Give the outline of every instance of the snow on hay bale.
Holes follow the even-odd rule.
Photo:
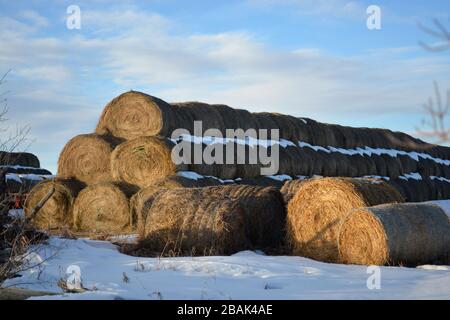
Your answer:
[[[110,170],[110,160],[111,154],[114,149],[122,140],[113,137],[94,134],[82,134],[71,139],[64,147],[60,155],[58,162],[58,176],[65,178],[73,178],[89,184],[112,181]]]
[[[150,205],[152,200],[156,194],[162,190],[180,188],[190,188],[212,186],[220,185],[219,180],[211,178],[191,179],[180,176],[171,176],[155,182],[151,185],[141,189],[130,198],[130,222],[132,226],[137,226],[138,230],[140,230],[142,226],[142,212],[144,205]]]
[[[236,109],[223,105],[218,105],[195,102],[176,103],[170,104],[162,100],[140,92],[132,91],[121,94],[107,104],[102,113],[96,129],[96,134],[117,136],[128,140],[143,136],[169,136],[174,129],[183,128],[192,132],[193,121],[203,121],[203,130],[214,128],[221,130],[242,128],[267,129],[280,129],[280,138],[296,141],[302,141],[325,147],[332,146],[346,148],[353,148],[369,146],[376,148],[390,148],[415,151],[429,149],[430,151],[433,146],[403,133],[384,129],[354,128],[322,123],[309,119],[274,113],[251,113],[246,110]],[[439,154],[450,154],[439,150]]]
[[[285,223],[285,213],[281,194],[276,189],[245,185],[228,185],[202,188],[179,188],[165,191],[157,195],[150,206],[143,208],[149,212],[142,214],[146,217],[144,230],[141,236],[142,245],[151,251],[160,254],[184,254],[193,255],[230,254],[241,250],[252,249],[279,248],[282,243]]]
[[[304,181],[288,205],[287,218],[287,233],[288,241],[292,248],[292,254],[304,256],[323,261],[338,262],[338,251],[337,240],[339,227],[342,220],[351,209],[393,202],[403,202],[401,195],[393,188],[381,180],[369,179],[341,178],[323,178]]]
[[[339,253],[341,262],[351,264],[376,265],[416,265],[434,263],[447,263],[450,252],[450,223],[448,217],[440,207],[434,204],[416,203],[406,203],[404,204],[388,204],[356,209],[351,212],[343,222],[339,234]]]
[[[161,137],[140,137],[123,143],[114,150],[111,156],[111,170],[114,180],[119,181],[124,181],[131,184],[137,185],[142,188],[148,186],[161,179],[174,175],[180,171],[193,171],[204,176],[213,176],[222,179],[249,178],[260,176],[262,166],[265,167],[260,160],[257,164],[237,164],[236,158],[233,164],[175,164],[172,160],[172,150],[176,144],[169,139]],[[250,148],[247,144],[245,147],[245,157],[247,160],[250,153]],[[224,152],[224,159],[226,156],[226,146],[222,145]],[[296,160],[290,157],[287,161],[294,163]],[[234,144],[233,150],[236,150],[238,144]],[[204,150],[205,145],[199,146]],[[192,149],[196,147],[191,143]]]
[[[25,202],[24,207],[25,216],[30,219],[31,223],[40,229],[57,229],[61,227],[70,227],[72,224],[72,220],[73,204],[76,197],[81,190],[85,187],[84,183],[74,180],[57,178],[53,180],[45,180],[37,184],[28,195]],[[41,200],[45,198],[52,188],[56,190],[53,194],[39,211],[32,218],[30,215],[35,207],[39,204]]]
[[[138,187],[122,183],[110,183],[106,182],[89,186],[80,192],[75,201],[73,213],[74,228],[78,231],[117,233],[129,231],[131,228],[129,214],[130,211],[129,202],[130,197],[138,191]]]

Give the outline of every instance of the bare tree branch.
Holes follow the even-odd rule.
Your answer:
[[[445,103],[443,103],[442,98],[438,84],[436,81],[433,81],[434,86],[435,100],[430,97],[423,107],[427,114],[429,118],[421,120],[424,127],[429,129],[424,129],[416,128],[417,132],[421,135],[427,137],[435,139],[437,143],[445,143],[450,141],[450,130],[447,126],[446,120],[450,110],[450,90],[447,90],[445,98]]]
[[[437,19],[433,19],[434,27],[429,27],[424,25],[420,23],[418,24],[419,28],[423,30],[426,33],[435,38],[438,43],[430,45],[422,41],[418,43],[426,50],[435,52],[440,51],[444,51],[450,48],[450,33],[446,27]]]

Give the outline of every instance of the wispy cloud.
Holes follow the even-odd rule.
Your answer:
[[[351,55],[338,55],[310,46],[291,49],[280,49],[262,40],[253,32],[246,30],[230,30],[207,33],[187,33],[172,19],[150,11],[131,8],[119,12],[115,10],[82,10],[82,31],[65,32],[63,36],[36,34],[36,28],[45,28],[51,25],[49,19],[29,12],[0,21],[0,42],[8,44],[0,47],[0,69],[14,69],[9,85],[13,92],[10,103],[12,118],[22,123],[31,123],[36,144],[31,147],[45,156],[43,164],[54,169],[59,152],[65,142],[75,134],[92,131],[104,104],[122,91],[133,89],[146,91],[169,101],[182,100],[201,100],[213,103],[223,103],[256,111],[273,111],[311,117],[330,122],[357,123],[356,119],[369,119],[377,116],[419,112],[420,104],[429,94],[429,86],[431,79],[445,79],[450,71],[450,59],[446,57],[410,55],[415,49],[411,47],[384,48]],[[340,12],[359,10],[349,2],[336,0],[331,2],[320,1],[316,9],[325,12],[339,8]],[[310,1],[286,1],[307,6],[311,5]]]

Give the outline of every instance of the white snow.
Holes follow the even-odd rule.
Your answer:
[[[17,174],[11,173],[7,173],[5,179],[6,177],[6,181],[11,180],[13,180],[19,183],[22,183],[22,180],[21,180],[19,175]]]
[[[280,175],[271,175],[266,177],[273,179],[274,180],[282,181],[291,180],[292,180],[292,177],[288,175],[282,174]]]
[[[406,180],[411,179],[418,180],[422,180],[422,176],[418,173],[408,173],[410,174],[405,174],[402,176],[399,177],[401,178],[405,178]]]
[[[380,267],[381,289],[368,289],[367,284],[368,278],[372,275],[365,266],[328,264],[300,257],[286,256],[266,256],[258,252],[244,251],[231,256],[159,258],[142,258],[124,255],[118,252],[117,247],[109,242],[84,239],[71,240],[52,237],[47,245],[40,247],[32,257],[32,262],[44,261],[41,267],[36,267],[24,272],[21,277],[8,280],[6,285],[14,285],[25,288],[61,293],[57,296],[37,297],[32,299],[270,299],[450,299],[450,271],[445,266],[425,266],[417,268],[391,267]],[[92,290],[77,294],[65,294],[57,285],[58,280],[65,277],[66,269],[73,264],[80,268],[83,287]]]
[[[292,141],[284,139],[277,140],[257,139],[253,137],[244,137],[246,139],[213,137],[209,136],[202,137],[184,134],[180,136],[180,139],[171,139],[172,142],[177,143],[181,140],[184,141],[189,141],[198,144],[202,143],[208,145],[214,143],[227,144],[225,143],[232,142],[247,145],[255,147],[256,146],[268,147],[277,144],[284,148],[289,146],[308,147],[316,151],[320,151],[328,153],[336,153],[336,152],[347,155],[354,155],[356,154],[370,156],[373,154],[380,155],[388,155],[392,157],[396,157],[400,155],[408,156],[413,160],[418,161],[422,158],[431,160],[439,164],[450,166],[450,160],[447,160],[433,157],[426,153],[416,152],[414,151],[410,152],[394,149],[378,148],[374,148],[366,146],[353,149],[347,149],[330,146],[326,147],[313,145],[303,141],[299,141],[296,143]]]
[[[444,182],[450,183],[450,179],[444,178],[446,177],[431,176],[429,177],[433,180],[436,179],[441,181]]]
[[[178,174],[177,175],[188,179],[195,180],[201,179],[204,178],[203,176],[193,171],[180,171],[176,173]]]

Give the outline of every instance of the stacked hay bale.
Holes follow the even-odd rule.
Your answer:
[[[450,179],[450,148],[431,145],[400,132],[394,132],[383,129],[353,128],[320,123],[313,120],[272,113],[252,113],[222,105],[212,105],[196,102],[169,104],[160,99],[139,92],[129,91],[112,100],[104,109],[97,126],[96,133],[102,135],[112,135],[129,141],[117,151],[111,165],[116,179],[124,179],[130,183],[136,177],[126,177],[130,175],[141,176],[140,180],[157,180],[181,170],[190,170],[201,174],[215,176],[222,179],[252,179],[259,176],[262,162],[247,166],[203,165],[175,166],[170,161],[170,151],[176,143],[167,139],[175,129],[186,129],[192,134],[194,121],[202,121],[202,131],[199,136],[212,127],[225,133],[225,129],[279,129],[281,138],[291,143],[280,147],[280,161],[279,174],[286,174],[292,176],[343,176],[352,177],[379,176],[387,180],[404,179],[406,175],[418,173],[425,179],[432,177]],[[144,164],[144,169],[137,167],[137,174],[131,174],[127,164],[136,163],[136,158],[148,163]],[[159,168],[165,169],[158,172],[147,168]],[[142,148],[141,152],[137,152],[137,148]],[[156,161],[159,165],[150,164]],[[147,154],[148,160],[143,160]],[[427,185],[422,184],[422,190]],[[156,136],[165,141],[158,140]],[[133,155],[130,150],[135,150]]]
[[[26,216],[37,228],[49,230],[58,229],[62,227],[71,227],[73,222],[72,219],[73,204],[77,195],[85,186],[83,183],[75,180],[58,178],[53,180],[46,180],[39,183],[32,189],[25,202],[24,211]],[[36,207],[47,194],[51,194],[51,197],[46,201],[41,209],[35,213],[33,212]]]
[[[37,215],[44,221],[58,221],[41,225],[54,226],[66,224],[80,231],[112,232],[117,233],[128,232],[137,227],[145,238],[149,238],[145,232],[146,218],[155,199],[163,199],[162,194],[183,188],[194,188],[236,183],[241,185],[272,186],[281,188],[284,177],[291,178],[319,176],[336,177],[353,177],[376,176],[387,180],[411,202],[419,193],[423,200],[442,199],[446,196],[448,188],[431,188],[439,184],[447,184],[450,177],[450,148],[430,145],[402,133],[381,129],[353,128],[316,122],[312,119],[300,118],[273,113],[254,113],[221,105],[213,105],[196,102],[170,104],[158,98],[138,92],[130,91],[115,98],[104,108],[94,133],[79,135],[70,140],[62,150],[58,163],[58,178],[55,185],[65,181],[64,190],[52,196],[48,203],[61,204],[57,211],[58,219],[52,217],[51,205],[40,210]],[[256,145],[247,141],[227,140],[195,139],[191,136],[171,140],[172,131],[184,128],[194,135],[194,122],[202,120],[202,131],[195,134],[202,135],[209,129],[217,129],[224,133],[226,129],[280,129],[278,177],[261,177],[261,169],[268,166],[258,155],[254,164],[239,163],[236,149],[243,147],[245,160],[256,151],[256,146],[269,154],[274,150],[273,141],[258,141]],[[180,143],[187,143],[203,152],[223,147],[227,158],[235,159],[235,164],[212,163],[208,164],[186,163],[174,164],[172,154]],[[303,183],[292,182],[285,185],[282,191],[286,202],[295,203],[298,188],[302,189]],[[361,206],[389,202],[386,197],[379,201],[368,201],[356,182],[351,182],[360,200],[351,200]],[[204,205],[223,207],[218,202],[228,202],[224,206],[238,212],[243,210],[226,196],[210,198],[213,203]],[[48,186],[44,183],[35,188],[29,207],[38,202],[33,197],[42,198]],[[197,196],[201,191],[184,190],[185,201]],[[380,185],[387,187],[385,183],[370,183],[369,194]],[[413,185],[421,191],[416,194],[408,189]],[[417,173],[424,184],[416,185]],[[62,193],[67,199],[63,201],[57,199]],[[180,198],[184,191],[173,191]],[[267,139],[275,138],[270,131]],[[232,154],[226,154],[229,145]]]

